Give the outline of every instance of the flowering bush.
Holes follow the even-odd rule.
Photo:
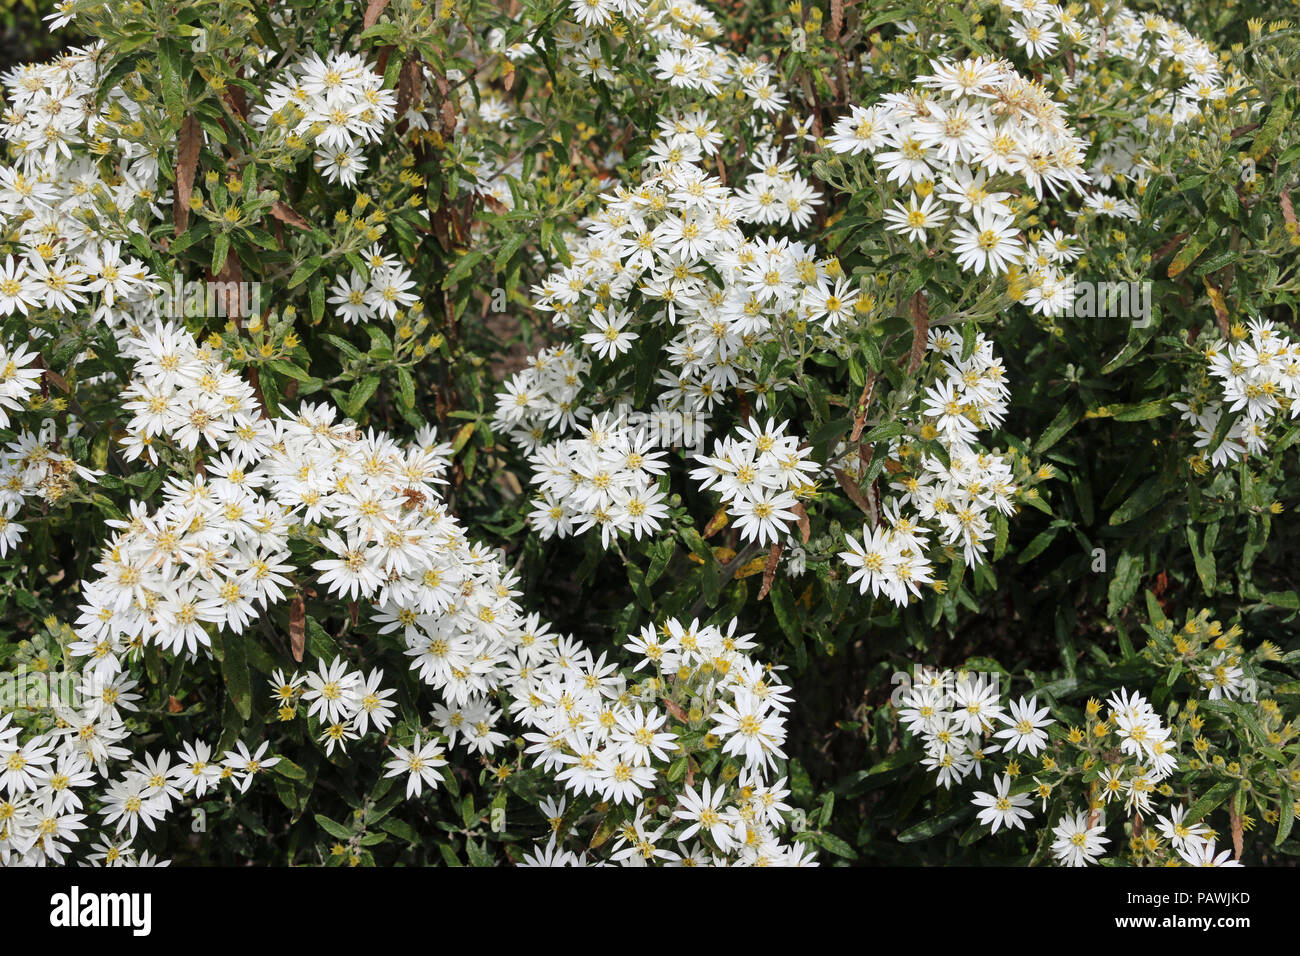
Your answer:
[[[1021,0],[910,1],[895,7],[645,0],[372,0],[367,4],[61,1],[44,18],[79,45],[4,72],[0,216],[0,863],[795,865],[860,862],[1276,863],[1296,854],[1298,593],[1293,589],[1297,354],[1296,93],[1297,29],[1265,5],[1143,10]]]

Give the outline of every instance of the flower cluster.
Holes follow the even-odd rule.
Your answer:
[[[364,57],[344,51],[332,51],[323,58],[313,51],[296,62],[288,71],[284,80],[270,83],[263,102],[254,109],[252,119],[261,129],[278,131],[290,145],[315,149],[315,164],[327,180],[351,187],[366,168],[365,146],[379,142],[387,126],[395,119],[397,100],[395,91],[384,88],[384,79]]]
[[[107,214],[124,215],[134,210],[136,199],[161,202],[154,194],[159,172],[157,156],[144,144],[121,133],[140,119],[143,109],[122,84],[112,87],[101,100],[96,95],[103,68],[102,45],[71,49],[52,62],[25,64],[14,68],[3,77],[6,91],[5,139],[13,145],[17,167],[0,167],[0,215],[14,215],[20,206],[44,207],[44,216],[23,228],[23,234],[36,235],[51,225],[51,219],[69,217],[80,209],[90,214],[77,224],[77,245],[94,235],[100,222],[96,203],[108,198]],[[116,154],[122,179],[101,177],[99,165],[87,155],[87,151]]]
[[[0,451],[0,558],[16,547],[27,529],[15,519],[25,497],[39,497],[47,503],[57,502],[67,494],[75,476],[93,482],[98,473],[77,463],[57,449],[54,419],[44,419],[38,435],[26,429],[19,430],[15,439]],[[42,372],[39,353],[22,344],[15,349],[0,344],[0,429],[10,425],[8,411],[22,411],[26,402],[41,386]],[[81,425],[74,420],[69,422],[67,437],[75,436]],[[4,294],[4,280],[0,280],[0,299]]]
[[[1109,23],[1087,22],[1081,44],[1081,64],[1088,66],[1101,61],[1103,55],[1121,57],[1140,68],[1135,77],[1138,88],[1145,96],[1144,109],[1133,117],[1131,130],[1101,144],[1089,172],[1100,187],[1107,190],[1116,180],[1143,179],[1149,170],[1141,150],[1147,139],[1165,140],[1177,129],[1203,114],[1203,106],[1224,100],[1232,89],[1242,86],[1233,66],[1226,77],[1220,59],[1212,47],[1180,24],[1158,14],[1120,7]],[[1081,75],[1099,85],[1102,96],[1121,92],[1125,80],[1090,70]],[[1183,77],[1183,85],[1175,89],[1162,89],[1161,78],[1171,75]]]
[[[619,533],[628,533],[637,539],[657,532],[667,515],[666,498],[659,481],[666,468],[664,456],[646,427],[634,428],[606,413],[593,417],[590,427],[578,426],[579,436],[544,446],[532,456],[533,480],[540,492],[529,520],[544,539],[557,535],[562,537],[598,527],[605,547]]]
[[[434,529],[412,530],[445,465],[446,448],[429,439],[406,452],[373,436],[366,441],[349,425],[333,425],[334,409],[304,405],[295,419],[267,419],[256,404],[253,389],[209,346],[199,346],[185,330],[168,323],[125,340],[124,353],[135,360],[135,374],[126,391],[134,418],[123,445],[131,458],[161,435],[188,452],[217,452],[194,479],[169,478],[160,509],[133,508],[129,518],[108,522],[116,529],[95,569],[99,577],[83,582],[84,601],[72,653],[89,659],[92,672],[110,676],[124,669],[123,657],[149,643],[175,654],[197,655],[211,646],[209,627],[240,634],[272,604],[286,601],[293,586],[289,539],[296,530],[330,520],[335,527],[320,539],[325,548],[341,556],[316,562],[322,584],[349,596],[396,588],[402,572],[414,579],[405,586],[423,588],[415,602],[428,610],[450,603],[450,587],[419,545]],[[378,670],[366,676],[348,671],[339,660],[308,678],[309,715],[322,718],[323,739],[330,749],[373,727],[384,730],[389,716]],[[351,457],[337,453],[345,445],[354,450]]]
[[[856,107],[837,122],[828,145],[842,154],[869,153],[886,182],[912,191],[906,202],[898,201],[883,214],[889,229],[916,243],[931,244],[931,233],[944,233],[960,267],[976,275],[1009,273],[1015,281],[1028,269],[1025,286],[1040,293],[1026,302],[1039,306],[1044,286],[1052,294],[1042,306],[1059,315],[1058,291],[1070,283],[1059,267],[1067,255],[1052,241],[1031,250],[1016,223],[1016,213],[1008,187],[1022,181],[1039,199],[1068,190],[1081,191],[1089,178],[1082,165],[1086,144],[1072,130],[1061,107],[1043,86],[1020,75],[1008,61],[978,57],[959,61],[940,59],[933,63],[934,74],[918,77],[912,91],[884,96],[878,106]]]
[[[1189,613],[1185,625],[1176,629],[1167,621],[1157,624],[1153,631],[1155,640],[1144,649],[1144,655],[1157,664],[1170,670],[1177,669],[1194,676],[1210,701],[1242,701],[1254,703],[1259,694],[1258,674],[1253,670],[1247,671],[1244,648],[1238,643],[1244,631],[1238,623],[1225,628],[1219,621],[1209,621],[1209,611],[1203,610],[1195,615]]]
[[[811,479],[820,467],[809,459],[811,448],[801,445],[798,437],[785,433],[788,422],[776,423],[770,418],[764,426],[752,418],[746,426],[738,428],[736,436],[716,440],[712,455],[696,455],[700,466],[690,473],[702,489],[712,488],[720,495],[743,539],[763,545],[779,542],[798,519],[798,496],[811,487]]]
[[[592,412],[580,403],[585,377],[591,363],[579,355],[573,347],[562,345],[541,350],[530,358],[528,367],[514,374],[496,396],[497,406],[493,424],[495,428],[507,432],[520,447],[529,452],[535,452],[546,439],[549,428],[573,429]]]
[[[415,286],[409,270],[398,264],[394,256],[385,254],[377,243],[365,252],[364,260],[369,274],[365,275],[354,268],[347,279],[340,275],[336,279],[327,302],[346,324],[365,323],[380,317],[390,320],[395,318],[400,310],[409,309],[419,301],[418,295],[411,291]]]
[[[760,169],[741,193],[734,191],[696,165],[710,134],[698,121],[662,139],[638,190],[618,189],[585,224],[588,234],[578,245],[573,264],[539,285],[537,307],[552,312],[557,324],[584,327],[580,345],[547,349],[508,381],[498,399],[495,423],[533,453],[534,483],[541,495],[532,521],[547,536],[600,526],[606,545],[619,530],[639,536],[656,530],[663,512],[657,478],[664,470],[656,450],[692,444],[707,435],[715,409],[730,390],[745,393],[762,409],[770,387],[756,374],[759,350],[769,341],[783,349],[782,332],[811,319],[828,332],[854,315],[858,299],[833,260],[818,261],[814,249],[786,239],[749,239],[739,228],[740,221],[781,222],[797,213],[781,188],[804,192],[803,180],[771,150],[761,150],[754,161]],[[780,431],[720,443],[695,476],[712,485],[729,455],[738,469],[746,457],[762,471],[723,494],[727,501],[748,501],[761,511],[753,535],[766,543],[779,529],[762,515],[786,510],[786,500],[812,467],[798,438]],[[656,376],[659,393],[645,413],[601,411],[590,426],[583,424],[594,408],[609,408],[621,394],[583,395],[594,361],[615,362],[642,335],[661,334],[665,326],[672,335],[664,354],[673,367]],[[552,430],[581,437],[551,439]],[[785,212],[763,212],[776,202]]]
[[[537,729],[525,735],[527,753],[577,797],[594,794],[602,801],[636,808],[619,830],[609,858],[620,865],[670,864],[799,865],[812,861],[805,848],[781,845],[776,837],[790,815],[784,778],[770,781],[776,758],[784,758],[785,718],[790,698],[772,671],[750,656],[754,635],[738,634],[735,619],[724,627],[670,619],[657,629],[650,625],[628,639],[628,648],[639,658],[632,672],[647,668],[654,672],[635,687],[612,665],[582,649],[564,669],[553,663],[538,674],[529,698],[518,699],[514,708]],[[569,832],[563,799],[551,815],[554,835],[546,846],[537,848],[526,862],[536,865],[572,865],[589,862],[586,856],[562,849]],[[676,805],[662,805],[650,798],[666,765],[674,760],[687,766],[686,784]],[[717,768],[719,780],[695,780],[695,774]],[[654,705],[661,698],[665,711]]]
[[[37,435],[25,429],[18,432],[16,439],[0,450],[0,558],[18,544],[26,530],[23,525],[13,520],[20,510],[24,498],[37,497],[47,503],[59,502],[72,490],[74,477],[92,483],[103,473],[78,464],[67,455],[57,450],[55,422],[45,418]],[[70,421],[66,436],[71,437],[80,432],[80,422]]]
[[[122,234],[141,231],[148,219],[161,216],[170,199],[157,195],[159,168],[156,153],[121,132],[138,121],[142,109],[122,85],[113,87],[99,103],[96,96],[100,68],[97,48],[70,50],[54,63],[24,65],[4,75],[7,106],[3,135],[13,148],[15,166],[0,165],[0,225],[22,252],[0,261],[0,315],[33,315],[48,310],[61,314],[75,313],[92,304],[95,319],[114,326],[124,322],[157,291],[140,259],[122,253]]]
[[[1028,0],[980,0],[947,32],[941,11],[867,28],[841,8],[715,14],[691,0],[571,0],[520,15],[405,4],[346,11],[302,22],[291,8],[175,43],[131,12],[86,25],[110,41],[4,74],[0,215],[0,558],[20,571],[0,599],[77,608],[54,642],[78,684],[75,697],[0,715],[0,863],[156,863],[131,845],[178,810],[273,770],[285,805],[329,789],[357,809],[354,849],[389,839],[362,831],[403,793],[426,824],[454,792],[465,826],[434,850],[483,854],[458,747],[499,809],[510,792],[540,809],[547,826],[524,865],[808,865],[813,844],[850,857],[829,791],[813,833],[795,804],[815,789],[787,735],[791,691],[737,619],[684,620],[746,594],[730,577],[765,572],[756,633],[786,633],[801,669],[810,650],[844,648],[854,622],[948,625],[997,583],[986,563],[1006,549],[1008,521],[1053,472],[1030,465],[1051,443],[995,437],[1010,413],[1006,368],[986,335],[1011,301],[1048,320],[1071,312],[1079,270],[1107,262],[1107,246],[1146,247],[1096,217],[1135,221],[1154,208],[1160,235],[1180,233],[1186,211],[1140,199],[1204,157],[1173,141],[1177,126],[1218,160],[1237,138],[1288,157],[1279,111],[1236,123],[1245,77],[1184,29],[1159,15]],[[916,759],[947,792],[975,777],[984,787],[952,815],[977,818],[960,845],[1046,821],[1034,857],[1092,865],[1127,842],[1135,860],[1233,866],[1254,806],[1285,840],[1300,773],[1286,762],[1298,730],[1266,692],[1290,660],[1271,644],[1247,655],[1234,628],[1162,622],[1139,652],[1119,625],[1124,690],[1071,708],[1090,656],[1065,657],[1069,676],[1007,701],[995,675],[925,671],[897,710],[913,742],[898,748],[884,707],[857,723],[873,748]],[[522,516],[542,539],[594,533],[625,560],[636,595],[613,632],[627,643],[606,653],[560,632],[520,604],[520,574],[451,514],[508,515],[493,534],[514,536]],[[1300,344],[1260,319],[1207,351],[1208,372],[1182,410],[1216,466],[1268,449],[1271,425],[1296,408]],[[406,439],[379,429],[430,414],[473,420],[483,405],[483,319],[535,282],[521,338],[545,345],[496,395],[495,415],[445,445],[431,426]],[[159,316],[160,278],[210,264],[209,279],[265,282],[293,300],[215,332],[211,315]],[[709,565],[697,609],[638,629],[657,602],[674,614],[697,598],[667,537],[684,534],[695,560],[732,555],[723,583]],[[529,494],[508,501],[467,482],[511,463],[492,435],[517,445],[531,466]],[[1077,365],[1030,386],[1069,389],[1067,415],[1104,414],[1090,399],[1104,376]],[[159,668],[177,681],[222,672],[222,742],[213,747],[209,688],[171,697]],[[731,547],[701,545],[684,511],[707,491]],[[308,742],[312,778],[253,738],[262,725]],[[1128,608],[1148,556],[1129,549],[1108,597]],[[1230,793],[1234,851],[1219,851],[1204,807]],[[442,335],[416,346],[428,297],[447,309]],[[1226,215],[1253,202],[1246,185],[1217,204],[1204,176],[1205,206]],[[159,750],[158,707],[190,723]],[[90,525],[108,534],[70,549],[51,535]],[[1168,678],[1149,698],[1129,690],[1154,663]],[[310,160],[330,189],[285,187]],[[1066,507],[1029,551],[1067,527],[1088,531]],[[1194,564],[1208,592],[1215,589],[1209,537]],[[53,23],[109,8],[60,1]],[[1241,582],[1260,610],[1293,600]],[[251,671],[269,679],[273,710],[247,690]],[[21,520],[26,497],[65,508]],[[827,103],[858,105],[825,132]],[[1242,278],[1262,260],[1233,244]],[[415,362],[442,345],[449,361],[432,370]],[[723,37],[749,36],[746,56],[725,49]],[[519,830],[494,845],[516,860]],[[1179,678],[1193,689],[1185,703],[1167,695]],[[316,784],[316,767],[348,779]]]
[[[20,344],[16,349],[0,342],[0,428],[7,428],[11,422],[7,412],[21,410],[26,398],[38,390],[42,372],[40,368],[34,365],[40,358],[39,353],[28,349],[27,344]],[[4,280],[0,280],[0,296],[4,296]]]
[[[893,495],[883,503],[883,523],[863,526],[861,542],[852,535],[845,536],[848,549],[839,556],[853,570],[848,583],[857,583],[862,593],[883,594],[899,605],[920,594],[917,586],[933,581],[933,562],[926,556],[929,534],[937,535],[937,544],[952,554],[960,553],[968,567],[982,562],[994,530],[989,513],[1013,514],[1017,489],[1010,461],[975,444],[979,431],[998,426],[1006,414],[1008,391],[1003,364],[994,355],[991,343],[980,333],[966,357],[961,338],[941,330],[931,330],[927,348],[941,360],[938,379],[926,389],[914,408],[915,434],[891,440],[890,453]],[[866,467],[856,449],[842,447],[831,464],[856,478]],[[935,443],[939,451],[926,451],[929,442]]]
[[[1217,394],[1212,398],[1173,403],[1195,430],[1195,447],[1209,454],[1212,466],[1219,467],[1242,458],[1245,454],[1262,455],[1268,451],[1267,430],[1274,420],[1285,416],[1295,418],[1300,412],[1300,344],[1267,319],[1254,319],[1248,327],[1233,326],[1230,340],[1213,343],[1204,350],[1209,374],[1215,381]],[[1226,407],[1227,414],[1236,413],[1219,441],[1215,442]]]
[[[328,754],[367,733],[372,727],[377,731],[387,731],[392,724],[394,709],[390,699],[396,691],[382,688],[383,671],[376,667],[368,674],[352,669],[337,655],[329,664],[321,659],[316,670],[300,676],[295,672],[287,677],[280,670],[271,676],[272,699],[277,703],[280,720],[294,719],[297,699],[308,705],[307,717],[316,718],[323,730],[321,737]]]
[[[742,98],[757,115],[778,113],[788,105],[772,63],[736,54],[710,41],[723,33],[714,12],[692,0],[666,4],[633,0],[571,0],[572,21],[560,21],[553,33],[560,55],[560,67],[582,79],[615,82],[618,76],[617,65],[608,58],[610,37],[612,33],[623,43],[628,44],[626,24],[638,32],[637,40],[645,43],[652,60],[653,76],[669,89],[690,91],[711,98],[727,93]],[[520,43],[506,53],[516,59],[539,52],[533,43]]]
[[[635,703],[618,668],[518,610],[509,581],[490,554],[468,545],[435,496],[449,448],[433,444],[432,435],[407,452],[380,435],[361,436],[349,423],[334,424],[332,408],[304,405],[296,417],[269,419],[252,413],[243,439],[227,428],[210,444],[223,452],[206,467],[212,481],[171,482],[164,507],[151,516],[140,510],[109,543],[98,580],[84,583],[88,597],[72,652],[93,658],[96,673],[117,674],[119,655],[142,642],[195,653],[209,642],[205,624],[239,632],[257,611],[294,588],[285,535],[307,533],[336,556],[314,561],[320,584],[341,597],[374,601],[381,632],[401,635],[414,671],[445,698],[432,717],[447,747],[462,739],[471,751],[490,753],[507,738],[492,728],[501,714],[486,704],[487,694],[503,685],[511,690],[511,714],[536,732],[524,735],[559,781],[577,794],[597,793],[611,802],[637,802],[656,779],[653,764],[679,749],[653,694]],[[632,642],[700,716],[688,722],[716,735],[722,754],[740,761],[746,780],[761,778],[782,755],[784,689],[742,652],[752,647],[752,636],[670,621],[662,641],[651,631]],[[327,751],[392,722],[379,670],[363,676],[338,658],[304,676],[276,674],[272,682],[283,720],[293,718],[299,697],[319,724]],[[218,357],[174,326],[162,326],[126,345],[137,364],[137,386],[221,389],[227,369]],[[442,741],[427,738],[395,749],[389,767],[409,774],[408,791],[416,795],[443,758]],[[741,840],[760,854],[774,852],[767,828],[741,833]],[[190,415],[160,419],[158,430],[178,442]],[[236,412],[244,393],[224,387]],[[187,400],[169,395],[168,407],[184,407]]]
[[[1052,830],[1051,852],[1059,864],[1077,866],[1096,863],[1110,841],[1105,835],[1107,811],[1122,810],[1124,815],[1157,816],[1157,832],[1183,860],[1193,865],[1237,865],[1230,850],[1216,854],[1212,832],[1207,825],[1186,818],[1185,807],[1171,803],[1168,816],[1157,814],[1152,800],[1173,795],[1169,782],[1179,763],[1176,735],[1142,694],[1121,688],[1104,703],[1091,698],[1084,709],[1084,726],[1072,726],[1063,732],[1049,730],[1057,723],[1034,696],[1002,704],[1000,675],[922,669],[900,697],[899,718],[906,729],[922,741],[924,767],[937,773],[937,783],[947,788],[971,775],[982,779],[983,764],[999,752],[1004,760],[1003,773],[992,775],[993,791],[977,791],[972,798],[979,822],[995,834],[1001,828],[1024,830],[1034,815],[1032,805],[1036,797],[1045,808],[1061,806],[1057,791],[1085,797],[1085,808],[1065,808]],[[1159,840],[1135,838],[1135,846],[1158,855],[1163,851]],[[1025,780],[1020,759],[1036,759],[1042,769]]]
[[[187,796],[199,800],[226,782],[245,793],[256,775],[277,766],[280,758],[266,755],[267,743],[252,752],[242,741],[215,760],[210,745],[201,740],[191,741],[174,753],[164,750],[131,761],[118,777],[112,777],[113,765],[128,760],[130,752],[121,745],[127,736],[125,716],[138,709],[137,681],[118,674],[109,680],[88,671],[74,689],[74,701],[53,701],[53,711],[58,720],[53,729],[24,736],[8,714],[0,716],[0,866],[64,864],[86,831],[94,832],[89,813],[90,791],[102,788],[97,800],[102,823],[99,838],[80,859],[89,864],[109,866],[164,866],[148,851],[136,852],[131,845],[141,826],[153,831]]]

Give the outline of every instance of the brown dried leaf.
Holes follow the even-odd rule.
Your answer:
[[[778,543],[774,542],[770,547],[765,564],[762,585],[757,599],[761,601],[768,593],[772,585],[783,547]]]
[[[1231,833],[1234,851],[1234,860],[1240,861],[1244,847],[1243,830],[1243,821],[1241,815],[1233,812],[1230,816]]]
[[[167,708],[169,713],[179,713],[184,709],[182,703],[173,695],[169,695],[167,703]]]
[[[388,6],[389,0],[369,0],[366,10],[363,17],[363,30],[368,29],[375,25],[378,21],[383,12]]]
[[[412,53],[401,67],[397,85],[396,115],[399,121],[403,120],[406,114],[413,104],[418,105],[416,98],[422,91],[423,77],[420,58]]]
[[[875,371],[871,371],[868,376],[858,402],[852,431],[850,435],[850,443],[858,442],[865,424],[866,414],[872,400],[876,375]]]
[[[674,718],[683,723],[689,723],[688,716],[686,712],[677,704],[670,699],[664,697],[663,702],[665,707]]]
[[[173,204],[174,234],[179,235],[186,229],[190,212],[190,204],[202,137],[201,127],[191,112],[184,119],[178,139],[176,170],[176,179]]]
[[[445,137],[449,138],[453,135],[456,126],[457,114],[455,104],[451,98],[448,98],[443,101],[440,112],[444,134]]]
[[[66,394],[70,394],[70,388],[66,380],[62,375],[45,367],[43,374],[46,380],[53,385]]]
[[[606,813],[596,831],[589,846],[589,850],[594,850],[604,843],[616,832],[616,828],[612,814]],[[598,807],[609,806],[606,804],[600,804]]]
[[[236,86],[232,86],[227,91],[224,97],[225,101],[230,107],[233,112],[242,119],[246,119],[248,110],[247,105],[247,101],[243,88]],[[240,73],[242,76],[242,68]]]
[[[311,227],[306,219],[282,201],[276,201],[271,208],[271,214],[278,220],[309,232]]]
[[[806,510],[801,502],[796,502],[793,510],[796,515],[802,543],[807,544],[810,538],[810,522]]]
[[[857,483],[845,472],[841,469],[833,469],[837,482],[854,504],[858,506],[863,513],[870,516],[873,510]]]
[[[713,547],[713,554],[716,561],[720,564],[725,565],[730,563],[736,556],[736,551],[729,547],[723,546]],[[701,560],[701,564],[705,563]]]
[[[908,367],[908,374],[915,373],[919,368],[924,357],[930,323],[927,300],[923,291],[918,290],[912,297],[910,309],[913,325],[913,338]]]
[[[1182,232],[1175,235],[1158,249],[1156,251],[1153,256],[1153,262],[1162,260],[1166,256],[1170,254],[1185,239],[1190,235],[1190,232]]]
[[[1293,226],[1297,225],[1297,217],[1290,194],[1285,188],[1280,192],[1280,202],[1281,208],[1285,221]]]
[[[701,537],[706,539],[716,533],[727,525],[729,521],[727,510],[724,506],[718,510],[710,520],[702,532]]]
[[[208,274],[217,285],[215,291],[217,307],[225,311],[217,313],[228,316],[239,317],[244,315],[248,304],[242,286],[242,268],[239,258],[232,250],[227,256],[221,270],[215,275]],[[236,325],[240,320],[236,318]]]

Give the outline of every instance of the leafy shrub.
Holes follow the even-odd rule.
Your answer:
[[[630,0],[526,0],[510,9],[480,0],[156,4],[69,0],[52,12],[88,44],[4,74],[6,159],[0,165],[0,590],[5,694],[0,722],[0,856],[5,862],[806,864],[820,862],[1278,863],[1297,852],[1296,593],[1290,579],[1300,353],[1294,331],[1297,286],[1295,28],[1271,8],[910,1],[893,8]]]

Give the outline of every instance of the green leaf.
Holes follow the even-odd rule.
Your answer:
[[[304,282],[319,269],[324,261],[318,256],[313,256],[300,266],[296,268],[287,285],[287,289],[292,290]]]
[[[1060,525],[1054,523],[1038,535],[1022,550],[1017,559],[1017,563],[1024,564],[1032,560],[1044,551],[1056,537],[1060,530]]]
[[[520,248],[526,240],[527,234],[524,230],[519,229],[508,236],[503,244],[494,261],[494,269],[499,272]]]
[[[1235,790],[1238,784],[1234,781],[1218,783],[1188,808],[1184,821],[1189,825],[1198,822],[1226,800]]]
[[[1160,625],[1165,623],[1167,619],[1163,612],[1158,599],[1154,592],[1148,590],[1145,594],[1148,615],[1153,625]]]
[[[467,838],[466,843],[467,854],[471,865],[475,867],[491,867],[495,866],[495,862],[492,856],[484,846],[472,838]]]
[[[857,853],[846,841],[832,834],[824,832],[816,832],[810,836],[819,846],[836,855],[851,860],[857,858]]]
[[[1194,565],[1204,591],[1208,595],[1213,595],[1216,582],[1216,566],[1213,554],[1207,550],[1202,550],[1198,540],[1197,532],[1192,525],[1188,524],[1186,531],[1188,543],[1192,553]]]
[[[1042,433],[1034,449],[1040,455],[1059,441],[1081,418],[1081,413],[1072,406],[1067,404],[1062,406],[1052,421]]]
[[[137,49],[125,51],[104,71],[98,83],[96,94],[96,103],[102,103],[105,97],[114,89],[120,86],[131,73],[135,72],[144,56],[143,52]]]
[[[1218,270],[1238,260],[1242,256],[1238,250],[1230,250],[1210,258],[1196,269],[1196,275],[1201,276]],[[1225,195],[1233,195],[1229,190]]]
[[[355,361],[363,360],[364,356],[353,344],[338,335],[327,333],[323,337],[337,348],[348,358]]]
[[[443,279],[441,288],[448,289],[461,279],[469,275],[474,266],[484,258],[484,253],[478,250],[472,250],[461,257]]]
[[[321,814],[314,814],[314,819],[321,828],[331,835],[341,840],[349,840],[353,837],[353,832],[343,825]]]
[[[886,440],[902,435],[907,429],[902,422],[894,421],[880,424],[866,434],[864,440],[869,443]]]
[[[994,561],[1000,560],[1005,553],[1009,532],[1009,523],[1004,515],[1000,512],[994,511],[993,518],[995,532]]]
[[[421,841],[419,835],[411,825],[397,818],[390,817],[380,824],[382,829],[404,841],[413,845],[417,844]]]
[[[1300,592],[1294,591],[1277,591],[1260,594],[1260,601],[1278,607],[1293,610],[1300,610]]]
[[[311,318],[314,323],[318,323],[323,320],[325,309],[325,287],[323,282],[319,282],[313,284],[309,292],[309,301]]]
[[[769,592],[769,597],[778,623],[786,635],[792,642],[797,643],[799,639],[801,631],[797,614],[794,609],[794,602],[785,580],[778,578]]]
[[[1140,585],[1145,564],[1142,556],[1125,551],[1120,555],[1115,564],[1113,576],[1108,588],[1108,602],[1107,615],[1113,615],[1126,606],[1136,593]]]
[[[305,371],[287,361],[279,359],[268,361],[268,366],[275,371],[283,375],[301,382],[310,382],[314,378]]]
[[[819,825],[824,828],[829,825],[831,820],[835,801],[834,791],[832,790],[826,793],[819,819]]]
[[[1108,524],[1112,526],[1122,525],[1144,514],[1162,500],[1163,494],[1161,477],[1152,477],[1143,482],[1116,510],[1109,518]]]
[[[646,586],[652,586],[664,572],[676,551],[675,542],[670,538],[656,539],[650,544],[651,560],[645,578]]]
[[[308,616],[306,624],[307,648],[311,654],[324,660],[330,660],[339,655],[339,649],[333,639],[314,617]]]
[[[944,814],[921,822],[905,830],[897,836],[900,843],[909,843],[929,839],[952,828],[964,820],[974,815],[974,806],[963,804]]]
[[[179,43],[170,38],[163,38],[158,47],[158,64],[162,98],[170,120],[178,128],[183,120],[184,104],[184,77]]]
[[[1112,418],[1117,421],[1126,422],[1132,422],[1148,420],[1162,416],[1170,410],[1172,403],[1172,399],[1161,399],[1138,404],[1112,407]]]
[[[400,365],[397,370],[399,389],[399,398],[403,407],[409,410],[415,410],[415,386],[413,377],[409,369]]]
[[[227,632],[222,634],[220,641],[224,653],[221,660],[223,674],[230,699],[243,720],[249,720],[251,713],[252,691],[244,635]]]
[[[348,394],[344,406],[345,413],[354,418],[359,414],[376,391],[380,383],[380,377],[378,373],[371,373],[353,385]]]
[[[228,233],[218,232],[214,239],[214,244],[210,267],[211,272],[215,275],[220,274],[224,268],[229,253],[230,243],[230,237]]]
[[[445,843],[439,843],[438,848],[446,864],[451,867],[463,867],[463,864],[457,856],[453,848]],[[398,58],[392,58],[399,62]]]
[[[287,758],[281,756],[273,767],[269,768],[276,773],[290,780],[305,780],[307,776],[306,770]]]

